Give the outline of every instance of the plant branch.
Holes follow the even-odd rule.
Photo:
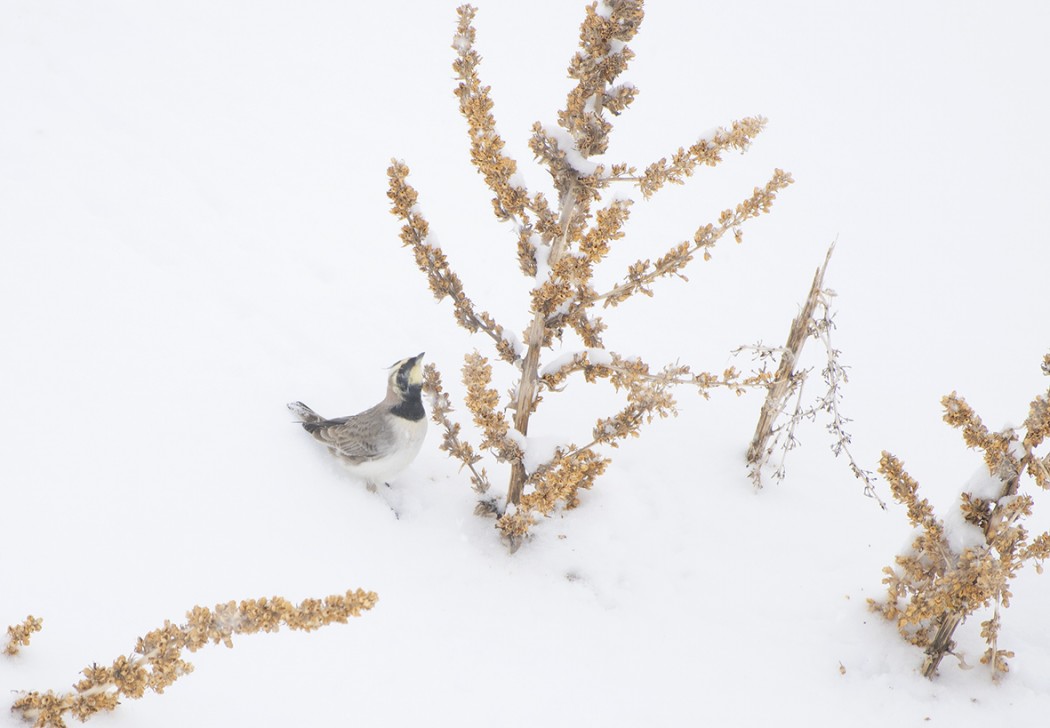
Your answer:
[[[696,253],[703,251],[704,260],[711,258],[709,250],[730,230],[739,233],[740,226],[747,220],[769,211],[779,191],[794,182],[789,174],[777,169],[774,175],[764,188],[755,188],[753,196],[740,204],[733,210],[726,210],[721,214],[719,225],[706,225],[697,230],[692,242],[682,242],[653,263],[648,260],[639,261],[630,266],[624,282],[603,293],[597,293],[577,301],[577,307],[589,307],[601,301],[605,307],[618,305],[636,293],[652,296],[651,284],[659,278],[672,276],[685,277],[681,272],[693,259]]]
[[[344,623],[374,606],[378,599],[377,594],[358,589],[320,599],[307,599],[295,606],[281,597],[247,600],[216,605],[213,609],[195,606],[186,614],[187,622],[181,626],[169,623],[137,640],[134,657],[120,656],[109,668],[93,664],[82,671],[84,678],[75,685],[72,692],[58,693],[51,691],[22,693],[11,708],[38,727],[64,728],[67,712],[83,722],[98,711],[112,711],[118,706],[120,697],[141,698],[148,689],[160,694],[177,679],[193,670],[193,666],[182,659],[182,650],[194,652],[210,643],[232,647],[232,635],[279,631],[281,624],[293,630],[311,631],[333,623]]]

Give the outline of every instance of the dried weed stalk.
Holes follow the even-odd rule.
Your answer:
[[[22,623],[7,627],[8,640],[2,652],[7,655],[13,656],[19,653],[22,647],[26,647],[30,644],[31,636],[42,629],[42,619],[34,617],[33,615],[28,615]]]
[[[589,488],[610,462],[598,449],[636,435],[644,423],[676,413],[672,385],[689,384],[705,395],[709,389],[765,386],[769,375],[745,376],[734,370],[713,374],[678,365],[656,368],[641,360],[606,351],[602,338],[606,325],[599,314],[637,294],[652,296],[660,278],[685,278],[685,268],[697,258],[710,259],[712,249],[727,233],[739,243],[742,223],[769,211],[779,192],[793,182],[789,173],[778,170],[748,197],[654,259],[640,259],[628,267],[621,282],[603,291],[595,286],[594,271],[624,234],[633,200],[609,193],[612,186],[627,183],[647,199],[668,184],[682,184],[699,166],[716,166],[728,151],[744,152],[766,123],[762,117],[745,118],[639,170],[626,163],[596,163],[593,159],[607,152],[612,118],[624,112],[638,95],[635,86],[616,82],[634,55],[627,46],[644,18],[642,0],[606,0],[588,6],[580,31],[580,44],[567,69],[574,83],[554,128],[535,123],[529,145],[534,155],[551,176],[557,199],[526,189],[496,127],[489,88],[481,83],[473,22],[476,10],[467,4],[458,9],[459,23],[453,42],[459,109],[467,121],[471,160],[493,194],[492,209],[497,218],[513,225],[518,266],[532,284],[528,320],[519,339],[469,298],[442,250],[432,241],[404,163],[395,160],[388,171],[392,211],[402,222],[401,242],[410,247],[436,298],[451,300],[456,323],[472,333],[480,333],[493,341],[496,356],[516,369],[517,381],[507,398],[492,389],[489,359],[476,352],[467,355],[462,373],[467,392],[466,405],[484,440],[477,449],[465,442],[436,369],[428,369],[427,386],[437,400],[431,416],[444,430],[442,449],[469,469],[474,490],[486,494],[490,484],[486,469],[477,467],[484,451],[511,469],[506,500],[484,499],[477,510],[498,515],[498,527],[515,548],[539,515],[548,515],[558,506],[573,507],[580,488]],[[586,443],[568,443],[541,460],[527,457],[530,420],[543,396],[561,391],[573,373],[581,373],[588,382],[605,379],[626,396],[625,408],[597,421]],[[541,354],[561,341],[571,333],[583,344],[579,352],[541,367]]]
[[[232,648],[232,636],[261,632],[276,632],[283,625],[293,630],[311,631],[333,623],[344,623],[374,606],[378,599],[377,594],[358,589],[320,599],[306,599],[296,606],[280,596],[219,604],[212,609],[196,606],[186,613],[187,622],[179,626],[166,621],[163,626],[138,639],[132,655],[118,657],[110,666],[91,665],[82,671],[84,677],[68,692],[29,692],[21,694],[12,706],[12,711],[39,727],[63,727],[67,714],[84,721],[97,712],[115,710],[121,697],[139,699],[149,690],[160,694],[180,677],[193,671],[193,666],[182,658],[183,649],[193,653],[206,645],[221,643]]]
[[[968,533],[950,535],[943,520],[936,517],[928,499],[918,497],[918,484],[906,473],[899,459],[884,452],[879,470],[888,481],[895,499],[906,507],[909,520],[918,531],[910,551],[895,558],[896,567],[885,567],[886,602],[868,601],[872,608],[895,622],[904,639],[925,650],[922,675],[933,678],[944,655],[954,654],[953,634],[961,622],[981,608],[993,607],[993,615],[981,623],[981,635],[988,646],[980,661],[990,666],[996,680],[1010,669],[1006,660],[1015,654],[999,647],[1000,609],[1010,605],[1012,581],[1025,563],[1032,560],[1041,574],[1043,561],[1050,556],[1050,531],[1031,539],[1021,522],[1032,513],[1033,497],[1019,492],[1021,478],[1027,474],[1039,488],[1050,489],[1050,455],[1035,452],[1050,435],[1050,391],[1033,399],[1024,426],[991,433],[964,399],[953,392],[942,400],[945,422],[961,430],[968,447],[982,450],[993,488],[961,493],[959,507]],[[1050,354],[1044,361],[1044,371],[1050,375]]]
[[[816,270],[808,295],[800,313],[793,319],[785,345],[780,348],[766,347],[761,344],[738,348],[734,353],[749,352],[760,362],[764,372],[775,363],[776,370],[768,384],[768,391],[746,458],[751,479],[756,487],[762,487],[762,472],[769,467],[773,468],[772,475],[778,482],[784,478],[786,455],[799,444],[795,434],[798,424],[805,420],[813,421],[822,415],[828,419],[826,428],[833,438],[831,448],[836,457],[844,454],[853,475],[864,483],[864,494],[873,499],[885,510],[885,504],[876,492],[873,474],[859,466],[850,449],[851,437],[844,427],[850,420],[841,413],[842,385],[848,381],[846,369],[839,361],[840,351],[832,345],[831,336],[834,326],[831,303],[836,294],[824,285],[824,278],[834,247],[834,242],[829,248],[822,266]],[[825,356],[825,365],[821,372],[826,388],[821,396],[806,405],[803,399],[803,388],[812,369],[801,368],[802,354],[806,342],[812,338],[821,342]]]

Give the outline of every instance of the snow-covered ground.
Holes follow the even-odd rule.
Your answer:
[[[248,636],[190,656],[197,670],[166,690],[92,719],[99,726],[376,724],[407,725],[910,725],[1032,721],[1050,710],[1049,582],[1026,570],[1003,617],[1001,646],[1017,651],[1008,678],[995,686],[983,667],[963,672],[947,659],[935,683],[916,674],[921,655],[864,605],[882,592],[880,571],[910,539],[903,508],[880,511],[832,453],[820,424],[805,427],[784,483],[754,492],[741,461],[761,404],[759,397],[681,395],[681,413],[613,452],[613,466],[577,510],[542,523],[533,542],[509,556],[489,521],[472,516],[473,493],[432,430],[419,458],[393,486],[402,518],[348,476],[291,421],[284,403],[301,399],[328,416],[356,412],[381,398],[388,363],[424,350],[456,395],[463,352],[488,346],[455,328],[447,304],[433,302],[387,208],[385,170],[392,155],[407,161],[431,227],[474,300],[511,329],[525,326],[527,283],[516,270],[513,235],[490,218],[489,194],[467,160],[468,143],[452,92],[454,3],[221,2],[143,3],[13,1],[0,8],[0,323],[4,412],[0,446],[0,626],[42,616],[45,628],[18,657],[0,659],[0,692],[69,688],[81,668],[131,651],[135,638],[194,606],[278,593],[294,601],[362,586],[381,595],[374,611],[319,632]],[[851,372],[844,405],[857,458],[873,470],[883,448],[897,453],[942,513],[981,461],[940,418],[940,396],[957,389],[992,427],[1023,420],[1031,397],[1047,388],[1038,365],[1048,346],[1047,135],[1050,7],[1042,3],[651,3],[626,77],[642,94],[616,125],[610,157],[642,166],[715,127],[755,113],[771,119],[751,150],[634,209],[627,236],[602,273],[611,282],[635,259],[658,255],[783,167],[797,178],[770,215],[747,226],[743,246],[727,242],[683,281],[662,281],[653,299],[632,300],[607,316],[609,349],[721,371],[736,345],[782,340],[829,242],[838,240],[826,282],[838,292],[835,342]],[[479,1],[478,42],[500,129],[531,187],[547,188],[525,145],[533,120],[551,123],[563,102],[583,4],[544,0],[524,5]],[[612,391],[575,382],[533,430],[554,435],[617,409]],[[972,621],[959,630],[960,647],[974,665],[983,647]],[[1036,492],[1035,529],[1050,526],[1050,495]]]

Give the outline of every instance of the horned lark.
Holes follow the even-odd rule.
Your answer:
[[[378,404],[356,415],[327,420],[301,402],[290,403],[288,407],[300,420],[304,429],[325,445],[348,468],[352,475],[364,480],[370,490],[374,491],[378,483],[386,483],[411,463],[421,448],[426,433],[427,423],[421,397],[423,354],[402,360],[393,365],[389,377],[386,397]]]

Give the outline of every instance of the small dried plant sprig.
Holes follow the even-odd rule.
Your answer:
[[[629,266],[624,282],[603,293],[592,295],[580,303],[587,306],[600,302],[606,307],[618,306],[636,293],[652,296],[651,284],[660,278],[673,276],[688,280],[682,271],[700,251],[705,261],[711,258],[711,250],[726,233],[732,230],[737,241],[741,240],[741,225],[748,220],[770,211],[778,193],[794,182],[789,173],[777,169],[767,184],[761,188],[756,187],[751,197],[737,205],[735,209],[726,209],[721,213],[718,224],[707,224],[697,229],[692,241],[681,242],[655,261],[640,260]]]
[[[874,474],[860,466],[850,448],[852,438],[845,428],[850,419],[842,415],[840,407],[843,398],[842,384],[848,381],[846,370],[839,362],[840,352],[831,345],[830,332],[833,327],[833,322],[827,304],[824,308],[825,316],[818,322],[817,331],[819,337],[824,344],[827,357],[826,365],[821,374],[827,386],[826,394],[815,404],[816,410],[829,414],[830,420],[826,425],[826,429],[833,437],[831,448],[836,457],[845,455],[848,466],[854,477],[864,483],[863,494],[872,499],[885,511],[887,505],[877,493]]]
[[[504,329],[486,312],[477,312],[471,299],[466,295],[460,278],[451,270],[446,257],[439,247],[429,242],[429,225],[425,219],[416,209],[417,192],[407,182],[408,166],[394,159],[388,169],[389,185],[387,195],[392,204],[392,212],[404,222],[401,233],[403,246],[412,248],[417,265],[427,276],[430,288],[437,300],[451,297],[456,323],[472,333],[483,332],[493,340],[501,358],[512,363],[518,359],[513,342],[504,335]]]
[[[665,185],[670,184],[680,185],[685,183],[686,178],[690,177],[698,166],[715,166],[721,162],[726,151],[734,150],[742,152],[747,150],[755,137],[763,130],[768,121],[764,117],[754,116],[733,122],[729,129],[720,128],[710,137],[701,139],[687,148],[679,148],[672,156],[669,163],[665,157],[648,166],[642,176],[633,178],[644,196],[648,198]]]
[[[443,429],[442,442],[439,448],[453,458],[460,461],[461,465],[469,470],[472,484],[475,491],[480,494],[486,493],[491,484],[484,468],[478,469],[473,467],[483,459],[468,441],[461,438],[461,425],[451,420],[449,413],[453,411],[450,399],[442,384],[440,374],[435,365],[427,364],[424,369],[424,390],[431,395],[431,419]]]
[[[7,631],[7,644],[4,646],[3,653],[10,656],[13,656],[19,653],[22,647],[26,647],[30,644],[31,636],[42,629],[42,619],[34,617],[33,615],[28,615],[24,621],[17,625],[8,626]]]
[[[726,389],[740,396],[750,389],[767,387],[772,375],[762,370],[745,375],[731,366],[718,375],[708,372],[694,373],[690,366],[677,363],[665,365],[662,370],[653,373],[650,366],[637,357],[627,357],[602,349],[592,349],[575,353],[560,365],[544,371],[540,379],[543,390],[562,391],[567,380],[575,373],[583,373],[585,381],[592,383],[601,379],[609,379],[617,389],[630,389],[632,382],[653,383],[664,386],[693,387],[707,400],[712,389]]]
[[[1021,464],[1040,487],[1044,489],[1050,489],[1050,452],[1040,457],[1036,455],[1035,451],[1050,435],[1050,391],[1047,396],[1041,396],[1036,398],[1030,403],[1029,414],[1024,423],[1025,435],[1022,444],[1024,452]],[[1046,367],[1044,361],[1044,372],[1050,374]],[[1050,355],[1046,358],[1050,361]]]
[[[517,162],[503,154],[505,143],[496,130],[496,124],[491,112],[493,106],[488,87],[481,84],[477,71],[480,57],[474,47],[476,32],[472,25],[476,10],[468,4],[458,7],[459,23],[453,45],[458,54],[453,66],[459,82],[455,92],[460,102],[460,112],[468,121],[468,127],[471,143],[471,160],[485,179],[487,185],[496,195],[493,205],[498,217],[505,218],[522,215],[528,203],[528,192],[511,181],[517,171]]]
[[[475,425],[482,431],[483,439],[479,446],[494,453],[498,461],[510,463],[520,462],[523,453],[520,445],[510,437],[510,425],[500,406],[500,398],[497,390],[489,388],[492,380],[492,369],[487,359],[475,351],[465,357],[463,369],[463,381],[466,388],[465,404],[472,414]]]
[[[1015,476],[1019,471],[1018,459],[1010,451],[1011,439],[1008,433],[991,433],[970,406],[954,392],[941,399],[945,410],[944,420],[953,427],[961,429],[964,441],[969,448],[981,450],[984,454],[986,464],[990,473],[1002,476],[1004,480]]]
[[[482,84],[478,70],[481,59],[475,48],[476,32],[472,23],[477,10],[468,4],[458,7],[459,22],[453,44],[456,54],[453,69],[459,82],[455,90],[461,114],[467,121],[467,129],[471,144],[471,161],[494,195],[492,201],[493,211],[498,220],[515,222],[518,227],[518,264],[524,274],[531,277],[537,275],[537,244],[549,244],[555,234],[557,217],[542,193],[530,196],[529,192],[516,178],[518,163],[504,153],[505,143],[497,131],[489,87]]]
[[[320,599],[306,599],[296,606],[280,596],[219,604],[212,609],[196,606],[186,613],[187,621],[179,626],[165,620],[164,626],[138,638],[133,656],[120,656],[108,667],[93,664],[82,671],[83,677],[70,692],[58,693],[51,691],[22,693],[11,709],[38,727],[64,727],[67,714],[84,721],[97,712],[115,710],[121,697],[138,699],[148,690],[161,694],[177,679],[193,670],[193,666],[181,658],[183,650],[194,652],[209,644],[222,644],[232,648],[232,635],[278,631],[282,625],[294,630],[310,631],[335,623],[344,623],[374,606],[378,599],[377,594],[358,589]]]
[[[975,412],[956,392],[942,398],[945,422],[961,430],[966,445],[982,451],[990,475],[1000,484],[999,493],[991,498],[963,492],[959,502],[964,521],[982,532],[984,544],[953,550],[942,521],[936,517],[927,499],[919,499],[917,483],[905,472],[898,458],[884,452],[880,468],[896,500],[906,506],[910,522],[920,530],[909,552],[896,558],[894,567],[885,567],[886,602],[869,601],[871,607],[897,623],[899,632],[909,642],[925,649],[925,657],[921,670],[926,677],[933,677],[945,655],[954,654],[954,631],[967,617],[982,608],[994,606],[993,616],[981,623],[981,634],[988,647],[980,661],[991,666],[994,679],[1009,671],[1008,659],[1014,652],[999,648],[1000,609],[1009,606],[1012,595],[1010,585],[1023,565],[1032,561],[1040,573],[1043,561],[1050,557],[1050,531],[1031,538],[1021,522],[1032,514],[1033,498],[1019,492],[1019,480],[1026,471],[1039,486],[1039,471],[1031,465],[1041,461],[1035,450],[1045,439],[1047,421],[1043,410],[1050,392],[1033,400],[1023,434],[1012,428],[999,433],[990,432]]]
[[[825,428],[834,438],[831,448],[836,457],[844,455],[854,476],[864,483],[864,495],[874,499],[883,510],[887,506],[877,494],[873,474],[858,464],[849,447],[852,439],[846,430],[849,419],[842,414],[840,406],[843,397],[842,386],[848,379],[846,370],[839,361],[840,353],[831,343],[831,334],[834,324],[831,308],[834,292],[824,286],[824,280],[834,247],[832,243],[821,267],[816,270],[807,298],[800,312],[793,320],[784,347],[774,348],[759,346],[737,348],[735,354],[750,350],[759,361],[769,363],[779,357],[776,370],[769,383],[767,395],[746,458],[751,479],[756,487],[762,487],[762,471],[769,465],[774,454],[779,453],[779,460],[773,471],[773,477],[779,481],[785,477],[785,461],[787,454],[797,446],[796,427],[804,420],[814,420],[822,414],[829,418]],[[825,365],[821,373],[826,386],[824,394],[806,405],[801,394],[811,370],[801,367],[803,349],[809,338],[816,338],[822,343],[825,354]],[[796,402],[793,411],[788,412],[790,401]]]
[[[613,86],[614,81],[627,67],[634,54],[625,44],[635,36],[644,16],[641,0],[615,0],[604,4],[606,12],[599,12],[597,2],[587,6],[585,18],[580,29],[580,49],[572,58],[568,71],[568,76],[578,82],[568,93],[565,109],[558,113],[558,124],[572,136],[577,150],[584,158],[604,153],[608,146],[608,139],[612,126],[603,113],[606,109],[615,115],[622,113],[634,100],[638,90],[627,84]]]

